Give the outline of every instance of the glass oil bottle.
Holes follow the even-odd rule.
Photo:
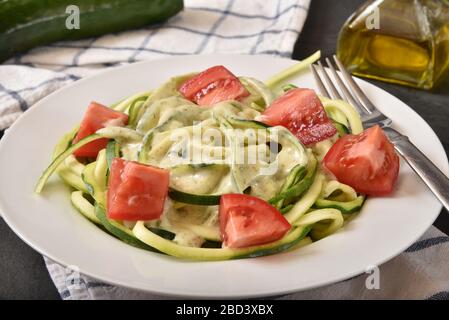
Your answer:
[[[340,31],[337,49],[337,54],[344,64],[353,74],[394,83],[425,89],[430,89],[449,74],[449,0],[371,0],[362,5],[346,22]]]

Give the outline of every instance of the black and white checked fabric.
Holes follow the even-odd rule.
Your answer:
[[[77,41],[57,43],[35,49],[23,55],[18,55],[0,66],[0,130],[8,128],[25,110],[50,93],[74,81],[109,67],[162,56],[217,53],[265,54],[289,57],[306,17],[310,0],[185,0],[186,10],[162,24],[141,29],[103,36],[98,38]],[[446,267],[449,254],[449,238],[433,227],[420,240],[399,256],[380,267],[380,290],[368,290],[365,285],[368,274],[322,288],[284,296],[278,299],[406,299],[449,299],[449,271]],[[162,297],[109,285],[87,277],[45,258],[48,270],[60,294],[63,299],[164,299]]]

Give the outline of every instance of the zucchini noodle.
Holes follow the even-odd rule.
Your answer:
[[[338,209],[322,209],[320,210],[315,210],[311,212],[304,215],[293,224],[296,226],[313,225],[311,233],[313,239],[320,239],[333,233],[342,227],[344,222],[344,219],[341,213]]]
[[[155,90],[136,94],[115,104],[113,109],[129,114],[128,126],[124,127],[110,125],[73,144],[78,127],[63,136],[55,148],[50,165],[38,181],[35,191],[39,194],[52,173],[56,172],[65,183],[71,187],[71,201],[75,209],[88,219],[119,239],[133,246],[185,259],[206,260],[217,260],[256,257],[295,249],[325,237],[339,230],[348,218],[361,209],[365,198],[352,188],[337,181],[322,169],[321,160],[338,138],[338,135],[307,148],[284,127],[271,127],[255,120],[280,95],[274,90],[286,80],[321,57],[318,52],[309,58],[271,78],[265,83],[249,77],[238,78],[251,94],[240,101],[225,101],[206,107],[198,105],[184,98],[178,91],[179,85],[193,74],[173,78]],[[107,204],[106,198],[109,172],[112,161],[116,156],[170,170],[169,193],[160,219],[153,221],[121,221],[109,219],[106,214]],[[282,212],[292,227],[282,239],[267,244],[238,249],[222,247],[219,220],[219,196],[230,193],[245,193],[265,200]],[[329,117],[356,134],[363,130],[359,115],[352,106],[343,101],[320,98]],[[96,159],[86,159],[83,163],[71,154],[89,142],[105,138],[109,140],[107,147],[99,152]]]
[[[111,106],[112,109],[123,112],[127,111],[130,107],[131,105],[140,100],[142,100],[143,97],[147,97],[152,93],[150,92],[145,92],[141,93],[138,93],[125,99],[122,101],[118,102],[118,103]]]
[[[100,220],[96,217],[95,213],[95,209],[93,205],[86,199],[85,199],[83,195],[83,191],[75,191],[71,193],[71,202],[75,209],[88,219],[97,224],[101,224]]]
[[[330,180],[332,181],[327,182],[324,188],[323,188],[321,197],[324,198],[328,198],[332,196],[334,200],[347,201],[351,201],[357,198],[357,194],[355,190],[351,187],[347,185],[341,183],[335,180]]]
[[[320,59],[321,55],[321,51],[317,51],[311,56],[288,68],[282,71],[278,74],[273,76],[264,82],[268,87],[272,89],[286,81],[289,78],[304,70],[308,69],[309,66]]]
[[[324,107],[329,116],[335,120],[344,124],[349,124],[352,133],[357,134],[362,133],[363,129],[362,123],[359,115],[354,107],[346,102],[342,100],[332,100],[324,97],[320,97]]]

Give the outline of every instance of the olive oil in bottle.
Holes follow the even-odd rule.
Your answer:
[[[371,0],[364,4],[349,18],[340,31],[337,50],[337,54],[344,64],[353,74],[399,84],[426,89],[432,88],[441,79],[449,74],[449,0]]]

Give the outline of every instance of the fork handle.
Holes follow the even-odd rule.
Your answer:
[[[448,211],[449,211],[449,178],[429,159],[405,136],[391,128],[384,128],[385,131],[398,152],[425,183]]]

